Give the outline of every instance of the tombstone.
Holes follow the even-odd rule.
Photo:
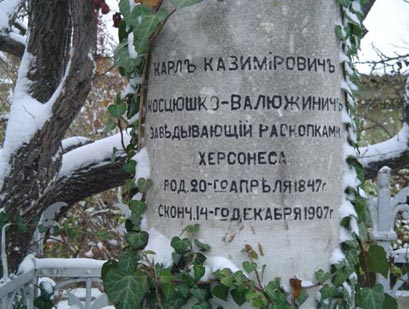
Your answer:
[[[259,265],[267,264],[266,281],[281,277],[284,284],[295,275],[305,282],[314,280],[314,272],[320,268],[329,271],[330,259],[339,242],[339,209],[343,198],[342,173],[344,168],[343,147],[345,140],[341,115],[344,103],[341,87],[343,71],[339,63],[340,45],[335,36],[335,26],[341,17],[336,1],[320,0],[294,1],[210,0],[178,11],[170,18],[154,45],[150,61],[149,84],[146,103],[145,142],[152,167],[151,175],[154,185],[148,195],[149,208],[147,218],[149,225],[168,237],[179,235],[185,226],[198,223],[202,226],[199,238],[213,246],[210,255],[230,258],[239,268],[247,256],[241,250],[248,243],[260,254]]]

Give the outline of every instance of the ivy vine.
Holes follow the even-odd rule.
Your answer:
[[[131,200],[128,204],[132,214],[126,222],[127,233],[125,237],[127,244],[117,261],[111,260],[104,265],[102,274],[105,290],[112,303],[120,309],[135,308],[179,308],[188,303],[195,309],[203,308],[211,308],[211,300],[233,300],[238,306],[248,303],[257,308],[298,308],[309,296],[301,286],[301,281],[294,277],[290,283],[292,288],[290,293],[284,290],[279,277],[263,285],[263,271],[266,266],[257,264],[258,254],[250,245],[246,245],[243,251],[247,256],[247,260],[242,264],[243,271],[234,272],[227,268],[216,271],[210,279],[205,277],[206,252],[210,250],[210,246],[199,241],[195,236],[199,230],[199,225],[188,226],[184,231],[185,237],[175,236],[171,241],[173,264],[167,268],[154,262],[154,253],[144,250],[150,235],[141,229],[141,217],[147,207],[145,200],[147,190],[151,185],[151,180],[140,179],[135,183],[134,179],[126,183],[131,195],[141,193],[141,200]],[[340,226],[349,232],[351,238],[340,245],[346,259],[331,266],[331,272],[319,270],[315,273],[316,285],[320,287],[320,298],[317,302],[318,308],[398,308],[395,299],[384,293],[382,286],[375,284],[374,275],[378,273],[387,277],[389,269],[384,249],[371,242],[367,234],[367,226],[371,223],[367,203],[363,194],[364,172],[356,157],[351,155],[347,159],[347,167],[354,170],[359,180],[359,186],[349,186],[344,194],[354,207],[357,215],[343,218]],[[170,10],[160,7],[161,1],[149,0],[142,0],[140,4],[131,7],[132,0],[119,0],[119,6],[123,18],[119,23],[119,44],[115,52],[115,62],[121,74],[129,80],[128,91],[118,95],[115,104],[108,107],[108,112],[112,116],[106,128],[112,129],[116,126],[128,128],[131,136],[131,143],[124,149],[129,160],[124,167],[125,171],[134,174],[136,163],[132,158],[141,148],[143,105],[146,87],[146,76],[149,50],[152,42],[157,36],[167,20],[175,11],[201,2],[201,0],[169,0],[174,8]],[[343,16],[343,23],[335,27],[336,34],[342,43],[344,54],[345,82],[343,86],[349,115],[355,110],[356,101],[355,97],[359,91],[359,76],[351,63],[358,51],[362,34],[361,22],[363,18],[361,8],[368,0],[334,0],[340,5]],[[348,142],[351,147],[357,148],[356,133],[357,121],[351,119],[345,123],[348,134]],[[352,226],[356,224],[359,228],[359,232]]]

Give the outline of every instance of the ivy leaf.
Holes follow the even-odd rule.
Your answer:
[[[109,270],[113,269],[117,269],[118,267],[118,261],[114,260],[108,260],[107,262],[103,264],[101,271],[101,277],[105,282],[106,276]]]
[[[281,290],[281,282],[280,278],[275,278],[274,281],[270,281],[265,288],[265,292],[267,296],[271,299],[276,306],[276,308],[291,308],[287,301],[287,294],[286,292]]]
[[[225,301],[227,301],[227,300],[229,289],[228,287],[222,284],[218,284],[220,285],[217,285],[213,288],[212,293],[214,296],[219,298]]]
[[[108,106],[108,112],[115,118],[120,118],[126,112],[127,108],[127,104],[124,102],[116,105],[112,105]]]
[[[234,301],[235,301],[237,305],[241,306],[242,305],[246,302],[246,292],[245,290],[233,289],[231,292],[232,297]]]
[[[111,119],[109,119],[106,124],[104,131],[105,133],[106,131],[106,133],[115,129],[116,127],[116,123]]]
[[[396,299],[393,297],[387,294],[385,294],[385,300],[383,304],[383,309],[398,309],[398,305]]]
[[[168,15],[168,11],[165,9],[160,9],[156,14],[150,9],[144,5],[139,5],[134,8],[131,14],[131,21],[132,31],[134,35],[134,45],[135,49],[139,55],[145,54],[149,48],[150,38],[157,29],[160,23],[166,19]]]
[[[296,304],[300,306],[309,298],[309,294],[307,293],[305,289],[302,289],[299,295],[296,300]]]
[[[330,286],[327,284],[325,284],[320,290],[321,300],[325,300],[329,298],[331,298],[338,297],[340,293],[338,291],[335,287],[331,286]]]
[[[364,288],[361,290],[360,297],[359,307],[365,309],[382,309],[385,298],[385,294],[384,294],[382,285],[378,284],[371,288]]]
[[[382,246],[374,245],[374,244],[369,247],[367,254],[367,256],[368,270],[375,273],[379,273],[381,274],[386,278],[387,278],[388,272],[388,264],[386,256],[386,253]]]
[[[200,301],[204,301],[206,298],[206,290],[199,288],[192,288],[191,291],[192,295]]]
[[[198,247],[200,251],[205,252],[209,251],[212,248],[207,244],[203,243],[197,239],[194,239],[194,244]]]
[[[140,259],[139,258],[135,252],[129,250],[124,252],[120,255],[118,262],[118,266],[120,270],[129,273],[133,272],[137,267]]]
[[[181,254],[183,255],[191,246],[191,242],[189,239],[185,238],[183,240],[178,237],[173,237],[171,241],[171,245],[174,249],[177,254]]]
[[[335,31],[337,38],[341,40],[341,41],[345,41],[346,37],[345,33],[342,26],[338,25],[335,27]]]
[[[149,234],[148,233],[144,231],[140,232],[130,231],[132,232],[129,232],[125,235],[125,239],[132,248],[137,250],[145,247],[147,243],[149,238]]]
[[[132,200],[129,203],[129,207],[134,214],[139,217],[146,211],[147,207],[146,203],[142,201]]]
[[[244,270],[249,274],[257,269],[257,264],[253,262],[246,261],[245,260],[242,264]]]
[[[211,307],[208,303],[204,302],[203,302],[196,304],[192,306],[192,309],[211,309]]]
[[[229,288],[233,286],[234,282],[234,279],[232,275],[228,275],[224,277],[220,280],[221,284]]]
[[[129,174],[133,175],[135,173],[136,161],[134,160],[129,160],[129,161],[125,163],[122,167],[122,170]]]
[[[351,2],[351,0],[337,0],[337,2],[341,5],[346,8],[348,8]]]
[[[127,25],[128,23],[128,26],[131,22],[131,16],[130,1],[128,0],[120,0],[119,2],[119,6],[120,12],[122,15]]]
[[[186,7],[202,2],[204,0],[169,0],[176,9],[180,9]]]
[[[318,282],[319,283],[321,284],[330,279],[331,275],[330,273],[326,272],[321,269],[320,269],[315,272],[315,277]]]
[[[140,192],[145,193],[146,193],[149,188],[153,185],[153,181],[149,179],[139,178],[137,181],[137,186]]]
[[[114,269],[110,269],[108,272],[104,281],[104,287],[109,299],[115,304],[116,308],[121,309],[128,309],[141,308],[141,304],[146,294],[149,290],[149,287],[146,276],[140,276],[131,274],[118,270]]]
[[[196,264],[198,263],[194,264],[193,269],[194,273],[194,277],[195,281],[198,281],[204,276],[205,272],[205,267],[201,264]]]
[[[190,234],[197,234],[199,232],[200,228],[200,224],[196,224],[192,225],[189,225],[184,228],[183,231],[185,231]]]

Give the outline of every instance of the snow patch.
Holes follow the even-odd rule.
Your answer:
[[[121,135],[122,134],[118,133],[114,135],[97,141],[91,144],[86,145],[75,149],[67,153],[63,156],[62,167],[59,174],[59,177],[66,177],[70,175],[75,171],[83,167],[98,163],[102,163],[112,157],[113,149],[115,147],[122,150]],[[129,143],[130,139],[129,135],[125,133],[123,134],[124,140],[124,144],[126,145]]]
[[[365,147],[361,147],[359,150],[360,156],[360,162],[365,166],[369,166],[372,162],[389,160],[400,156],[403,152],[407,150],[407,146],[409,138],[409,126],[405,123],[400,131],[393,137],[383,142]]]
[[[149,235],[149,240],[147,245],[144,250],[147,251],[151,251],[155,252],[155,255],[149,255],[148,258],[153,260],[155,263],[159,263],[165,268],[170,266],[173,264],[172,255],[173,250],[170,244],[170,240],[166,237],[153,228],[148,231]]]
[[[130,56],[130,58],[135,59],[139,58],[138,57],[138,54],[134,46],[134,35],[131,31],[131,33],[129,33],[127,38],[128,44],[128,52]]]
[[[136,161],[135,176],[135,180],[137,180],[141,178],[148,179],[150,178],[151,168],[151,166],[146,148],[142,148],[132,159]]]
[[[341,262],[345,259],[345,255],[344,254],[341,250],[342,249],[336,248],[333,253],[330,259],[330,263],[333,264],[337,264]]]
[[[4,32],[5,30],[9,29],[9,16],[11,16],[15,14],[21,1],[19,0],[2,0],[4,1],[0,1],[0,32]]]
[[[163,235],[153,228],[151,228],[148,232],[150,236],[147,246],[145,247],[145,251],[151,251],[155,252],[155,255],[150,255],[147,257],[156,263],[162,264],[165,268],[169,267],[173,264],[172,255],[173,249],[170,245],[170,241],[167,237]],[[206,260],[204,264],[205,270],[205,274],[201,280],[205,281],[209,280],[214,279],[213,273],[221,269],[227,268],[234,272],[241,270],[230,260],[224,257],[216,256],[207,256]]]

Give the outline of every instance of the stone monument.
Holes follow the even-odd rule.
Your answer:
[[[340,45],[335,36],[335,24],[341,17],[336,1],[320,0],[290,1],[208,0],[176,12],[169,20],[155,43],[150,61],[149,84],[146,103],[145,141],[152,167],[151,179],[155,183],[148,196],[148,224],[170,238],[181,233],[185,226],[197,223],[201,225],[200,238],[212,246],[211,255],[229,258],[240,267],[246,257],[241,250],[248,243],[259,252],[261,265],[267,263],[266,281],[280,276],[286,285],[294,275],[304,281],[313,281],[314,272],[319,268],[328,270],[331,256],[339,241],[339,210],[343,197],[342,179],[344,162],[343,149],[345,138],[341,116],[344,105],[341,83],[343,71],[339,63]]]

